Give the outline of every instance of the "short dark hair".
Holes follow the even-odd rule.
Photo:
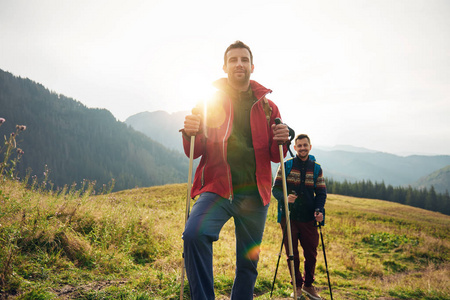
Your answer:
[[[237,40],[226,49],[224,56],[224,65],[227,65],[227,54],[230,50],[240,48],[244,48],[248,50],[250,54],[250,61],[253,66],[253,56],[249,46],[244,43],[241,41]]]
[[[300,134],[296,136],[295,140],[295,144],[296,144],[298,139],[299,140],[306,138],[307,139],[309,144],[311,144],[311,142],[309,136],[306,134]]]

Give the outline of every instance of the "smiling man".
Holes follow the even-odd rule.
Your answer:
[[[262,238],[271,195],[271,161],[280,162],[279,145],[289,141],[289,130],[285,124],[275,124],[275,119],[280,117],[278,107],[265,96],[272,91],[249,78],[254,70],[252,51],[248,46],[238,40],[225,50],[223,70],[228,77],[217,80],[214,85],[219,90],[211,101],[193,109],[193,114],[186,116],[183,130],[183,146],[188,157],[190,152],[190,137],[195,136],[194,158],[201,157],[195,176],[191,192],[191,198],[199,196],[192,208],[183,233],[186,269],[192,300],[215,300],[213,270],[213,242],[218,240],[221,229],[230,218],[234,219],[236,239],[236,273],[231,295],[231,300],[252,299],[254,287],[257,276],[257,266]],[[284,156],[288,150],[284,146]]]
[[[290,223],[291,229],[297,294],[297,298],[301,300],[303,291],[311,300],[318,300],[322,299],[318,294],[313,285],[319,239],[316,222],[323,222],[323,213],[327,195],[325,183],[322,170],[319,164],[315,163],[315,157],[309,154],[312,147],[309,137],[305,134],[300,134],[295,139],[295,143],[294,148],[297,153],[296,157],[285,162],[286,178],[287,190],[289,191],[288,200],[290,208]],[[281,168],[279,168],[273,187],[273,195],[279,201],[278,210],[278,222],[280,223],[283,233],[286,229],[286,223],[284,207],[284,198],[282,188],[282,179]],[[303,249],[304,259],[304,277],[300,271],[300,262],[298,245],[299,243]],[[284,238],[283,243],[288,254],[288,237],[284,234]]]

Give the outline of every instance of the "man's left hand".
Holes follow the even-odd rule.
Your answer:
[[[320,212],[315,212],[315,220],[319,223],[323,221],[323,214]]]

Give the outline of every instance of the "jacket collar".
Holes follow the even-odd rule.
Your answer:
[[[259,100],[269,93],[273,91],[267,88],[266,88],[257,82],[253,80],[250,80],[250,86],[252,90],[255,97]],[[227,82],[227,78],[221,78],[213,83],[213,86],[220,90],[225,92],[228,89],[226,88],[228,84]]]

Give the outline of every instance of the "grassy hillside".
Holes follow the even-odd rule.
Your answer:
[[[179,299],[182,245],[181,236],[184,223],[186,184],[179,184],[127,190],[111,194],[92,196],[89,185],[83,192],[75,190],[49,193],[36,186],[31,190],[19,182],[0,179],[0,298],[9,299]],[[334,299],[449,299],[450,257],[450,216],[383,201],[328,195],[326,225],[323,229]],[[272,203],[269,212],[260,261],[255,299],[268,299],[281,241],[281,231],[276,223],[276,204]],[[220,239],[215,245],[215,279],[217,299],[227,299],[231,289],[234,272],[234,229],[231,221],[223,229]],[[283,254],[279,270],[273,299],[288,299],[290,292],[287,265]],[[320,248],[316,276],[316,285],[325,299],[330,299],[322,253]],[[190,295],[186,284],[185,300]]]

